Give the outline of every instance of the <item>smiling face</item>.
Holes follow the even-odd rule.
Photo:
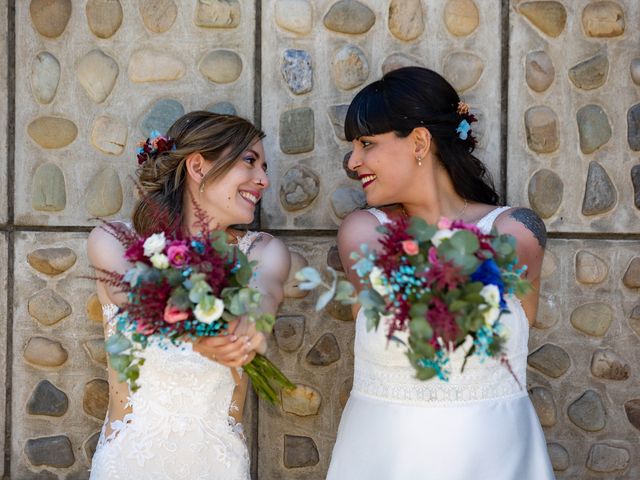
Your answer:
[[[215,221],[218,225],[224,228],[234,224],[247,224],[253,220],[257,202],[261,199],[263,192],[269,185],[269,180],[266,172],[267,166],[262,142],[258,140],[240,154],[229,171],[220,177],[205,183],[204,191],[196,194],[196,200]],[[208,162],[209,168],[212,162]]]
[[[352,141],[353,151],[348,163],[349,169],[356,172],[362,184],[369,205],[378,206],[396,203],[402,203],[407,199],[408,187],[415,182],[417,164],[415,152],[415,143],[411,135],[402,139],[392,132],[370,136],[363,136]]]

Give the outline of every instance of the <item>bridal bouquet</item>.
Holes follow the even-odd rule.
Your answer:
[[[270,332],[275,320],[272,314],[257,314],[261,293],[248,286],[254,266],[238,248],[227,243],[225,232],[210,229],[205,213],[196,205],[197,226],[201,229],[199,234],[191,237],[183,236],[177,232],[163,231],[144,237],[119,224],[110,224],[106,227],[126,248],[125,258],[134,265],[124,275],[114,272],[100,271],[102,280],[127,292],[127,301],[117,318],[117,332],[106,341],[106,348],[112,368],[118,372],[121,381],[127,381],[134,392],[139,387],[136,382],[144,357],[140,354],[152,340],[176,342],[224,334],[230,320],[246,315],[254,323],[259,331]],[[258,395],[272,403],[278,400],[278,388],[296,388],[273,363],[261,355],[256,355],[253,361],[243,367]]]
[[[408,331],[407,355],[419,379],[426,380],[436,376],[442,380],[447,380],[450,373],[447,368],[449,353],[466,345],[465,361],[472,355],[498,358],[509,367],[503,348],[508,333],[501,321],[501,315],[508,312],[505,295],[526,292],[530,284],[521,278],[524,269],[516,270],[517,261],[514,238],[510,235],[484,234],[474,225],[442,219],[435,226],[415,217],[410,219],[402,218],[379,228],[382,234],[380,251],[371,251],[363,244],[361,253],[353,252],[354,268],[365,287],[356,298],[349,283],[336,277],[320,297],[317,307],[321,308],[335,295],[336,300],[348,303],[359,302],[367,319],[367,329],[377,328],[383,318],[388,327],[388,339],[400,341],[394,333],[401,331]],[[298,279],[304,281],[299,288],[312,289],[323,283],[319,274],[311,268],[298,271]]]

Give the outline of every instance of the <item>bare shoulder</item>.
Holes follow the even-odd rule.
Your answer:
[[[495,222],[496,227],[500,233],[507,233],[513,235],[520,242],[525,242],[533,247],[537,244],[538,249],[545,249],[547,238],[547,234],[545,225],[541,218],[531,209],[522,207],[516,207],[505,211],[499,215]]]
[[[247,251],[247,255],[250,259],[258,261],[262,267],[268,269],[272,278],[276,278],[284,281],[288,276],[291,262],[289,250],[282,240],[266,232],[258,232]]]
[[[338,231],[338,245],[352,246],[355,242],[359,245],[363,243],[372,244],[376,243],[381,235],[377,230],[380,224],[379,220],[371,213],[365,210],[359,210],[349,214],[342,222]]]
[[[124,272],[128,267],[128,263],[124,258],[124,249],[122,245],[114,235],[109,231],[108,226],[101,225],[94,228],[90,233],[87,242],[87,253],[90,261],[93,267],[104,270]]]

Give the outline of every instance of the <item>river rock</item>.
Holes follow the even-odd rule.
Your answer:
[[[35,58],[32,64],[31,77],[31,87],[34,96],[39,103],[48,104],[52,101],[56,94],[59,83],[61,71],[60,64],[56,57],[52,54],[48,52],[40,52]]]
[[[313,87],[313,72],[311,56],[304,50],[287,49],[283,53],[281,68],[281,73],[287,85],[293,94],[299,95],[310,92]]]
[[[389,31],[397,38],[404,41],[412,41],[419,37],[424,31],[424,12],[422,6],[421,0],[391,0],[389,5],[388,24]]]
[[[605,213],[614,208],[617,202],[617,191],[613,183],[604,168],[593,160],[589,165],[589,169],[586,184],[582,207],[582,213],[585,215],[593,215]]]
[[[64,175],[57,165],[50,163],[46,163],[37,168],[33,177],[32,186],[32,208],[37,211],[51,212],[64,210],[66,203],[66,191]]]
[[[444,15],[444,19],[447,29],[452,35],[460,37],[469,35],[475,31],[479,24],[479,14],[478,9],[473,0],[449,0],[445,6]]]
[[[56,149],[65,147],[73,142],[77,136],[78,130],[74,122],[64,118],[49,116],[43,116],[35,119],[27,126],[27,131],[30,137],[40,146],[47,149]]]
[[[589,4],[584,8],[582,16],[582,22],[585,33],[590,37],[603,38],[607,38],[619,36],[623,34],[625,30],[625,21],[624,12],[620,6],[615,2],[611,1],[597,1]]]
[[[545,51],[535,51],[529,53],[526,58],[525,69],[525,78],[528,86],[533,90],[537,92],[542,92],[548,89],[553,82],[555,75],[555,69],[551,59]]]
[[[575,86],[584,90],[590,90],[598,88],[606,83],[609,69],[609,62],[606,53],[601,53],[582,62],[576,65],[569,70],[569,77]]]
[[[239,25],[241,17],[241,10],[239,0],[197,0],[194,23],[198,26],[205,28],[234,28]]]
[[[561,204],[563,196],[563,182],[556,173],[546,169],[542,169],[535,173],[529,182],[528,193],[529,202],[533,210],[542,218],[550,218],[558,209]]]
[[[101,116],[96,119],[93,124],[91,134],[91,142],[94,147],[104,153],[112,155],[119,155],[123,152],[126,145],[127,137],[127,124],[120,120],[106,116]]]
[[[565,27],[567,18],[567,13],[564,7],[560,2],[554,1],[532,1],[523,3],[518,6],[518,11],[534,25],[544,33],[552,37],[557,37],[561,34]]]
[[[464,92],[470,89],[477,84],[484,70],[484,64],[481,58],[471,53],[463,52],[454,52],[445,59],[443,70],[444,75],[459,94]]]
[[[304,35],[310,33],[313,25],[313,8],[309,0],[277,0],[275,6],[275,20],[278,26],[291,32]]]
[[[65,29],[71,15],[72,9],[72,4],[71,0],[32,0],[29,7],[31,19],[36,30],[43,36],[49,38],[55,38],[61,35]]]
[[[36,270],[47,275],[57,275],[64,272],[70,268],[75,264],[77,257],[74,251],[65,247],[60,248],[46,248],[34,250],[27,255],[28,263]]]
[[[241,75],[243,67],[242,60],[238,54],[230,50],[226,50],[219,49],[210,52],[203,57],[200,62],[198,67],[200,72],[209,80],[214,83],[223,84],[231,83],[237,80]]]
[[[559,148],[559,136],[558,119],[556,114],[551,108],[544,106],[536,106],[528,109],[525,113],[525,128],[527,136],[527,143],[530,149],[538,153],[551,153],[555,151]]]
[[[117,171],[112,167],[106,166],[95,175],[90,182],[86,198],[86,203],[88,212],[95,217],[102,217],[112,215],[121,210],[123,199],[123,195],[122,186]]]
[[[186,71],[186,66],[182,61],[171,54],[167,52],[163,52],[147,49],[134,52],[129,60],[128,75],[132,82],[136,83],[159,82],[164,82],[177,80],[183,77]]]
[[[178,9],[174,0],[138,0],[138,6],[141,17],[146,28],[155,33],[163,33],[170,29],[174,23],[176,18]]]
[[[88,0],[86,7],[86,15],[90,29],[96,37],[103,39],[109,38],[114,35],[119,28],[123,19],[123,11],[119,0]]]
[[[82,57],[78,63],[76,72],[79,82],[89,97],[96,103],[102,103],[110,94],[115,84],[119,72],[119,68],[117,62],[99,49],[94,49]]]
[[[325,16],[323,20],[325,27],[336,32],[350,34],[361,34],[366,32],[372,27],[376,20],[374,12],[361,2],[354,0],[340,0],[331,7]]]

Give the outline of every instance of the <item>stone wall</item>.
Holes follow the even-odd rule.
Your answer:
[[[341,166],[350,149],[341,132],[347,105],[359,87],[398,65],[419,64],[445,73],[479,117],[479,153],[512,204],[529,205],[542,215],[552,236],[545,259],[539,316],[531,334],[528,389],[544,428],[558,478],[636,478],[640,476],[638,361],[640,262],[638,248],[640,193],[638,86],[640,82],[640,7],[635,1],[363,0],[271,0],[260,2],[233,0],[8,0],[0,5],[0,49],[16,56],[0,66],[0,79],[10,94],[0,98],[0,153],[0,215],[0,278],[5,285],[0,296],[0,375],[7,376],[0,392],[1,426],[6,432],[4,475],[9,478],[85,478],[107,403],[100,312],[83,246],[94,217],[125,218],[131,210],[135,144],[153,128],[163,130],[183,112],[201,108],[241,114],[259,123],[268,135],[265,141],[272,187],[262,203],[260,227],[282,235],[294,254],[294,265],[339,266],[333,232],[347,213],[363,205],[364,196],[358,183],[346,176]],[[349,310],[335,304],[322,314],[313,312],[314,294],[305,295],[290,281],[268,353],[299,387],[277,408],[250,400],[247,411],[255,479],[324,479],[340,415],[349,394],[353,354],[353,324]]]

